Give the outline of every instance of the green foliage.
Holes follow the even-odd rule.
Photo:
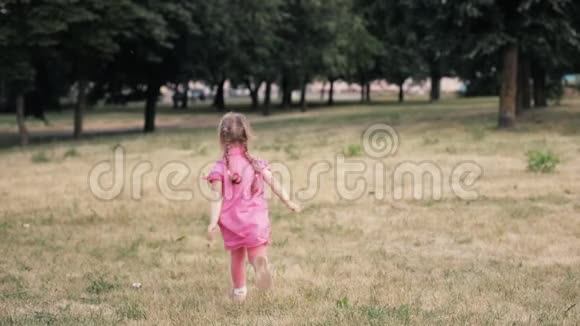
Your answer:
[[[267,1],[253,0],[248,0],[232,3],[226,12],[221,13],[225,15],[230,15],[229,22],[237,36],[230,44],[221,44],[228,46],[231,50],[232,69],[230,78],[237,84],[241,84],[253,90],[257,90],[264,81],[273,81],[277,74],[276,69],[280,54],[279,46],[283,41],[278,33],[279,24],[283,16],[281,9],[282,1],[278,0]]]
[[[28,1],[6,0],[0,4],[0,94],[14,103],[15,97],[34,91],[44,105],[50,97],[57,104],[62,95],[82,95],[79,85],[86,85],[92,102],[102,99],[124,98],[129,90],[138,100],[147,99],[146,116],[148,132],[154,129],[155,109],[160,87],[165,84],[184,85],[190,80],[201,80],[210,85],[222,85],[228,79],[234,87],[241,86],[249,89],[256,108],[258,91],[264,83],[277,83],[285,92],[305,88],[306,84],[315,79],[334,81],[340,79],[365,85],[380,78],[402,86],[409,80],[438,79],[444,76],[461,76],[475,91],[497,94],[500,53],[507,45],[516,44],[535,70],[544,71],[546,95],[557,100],[562,95],[561,73],[578,70],[580,46],[580,4],[569,0],[530,0],[498,1],[480,0],[410,1],[332,0],[209,1],[191,0],[144,1],[128,0],[48,0]],[[80,108],[83,95],[76,98]]]
[[[363,150],[361,145],[359,144],[350,144],[345,148],[343,149],[343,153],[345,157],[354,157],[359,156],[361,155]]]
[[[405,304],[404,304],[392,310],[394,314],[400,322],[406,325],[409,324],[410,318],[410,309],[409,305]]]
[[[47,163],[51,161],[51,158],[43,151],[39,151],[41,152],[34,153],[31,158],[31,161],[34,163]]]
[[[540,1],[528,0],[521,0],[504,3],[492,1],[478,0],[449,0],[444,3],[448,14],[456,19],[450,22],[463,34],[457,35],[462,39],[463,47],[469,57],[488,56],[497,53],[508,44],[518,43],[522,51],[532,57],[539,59],[542,67],[553,67],[565,62],[570,50],[577,51],[580,47],[580,40],[577,30],[578,26],[574,26],[574,12],[578,10],[578,5],[571,1],[553,0]]]
[[[345,296],[336,301],[336,307],[342,309],[346,309],[350,308],[350,302],[347,296]]]
[[[139,320],[147,320],[147,315],[145,309],[141,307],[139,303],[135,301],[130,299],[125,299],[120,305],[117,309],[117,315],[123,319],[134,320],[138,321]]]
[[[79,157],[80,155],[80,153],[74,148],[70,148],[72,149],[68,149],[63,155],[64,158],[68,158]]]
[[[376,320],[384,320],[388,313],[384,308],[377,306],[366,306],[365,309],[369,321]]]
[[[558,157],[550,151],[536,150],[531,150],[526,153],[528,162],[528,170],[532,172],[549,173],[554,172],[557,165],[560,161]]]
[[[45,325],[56,325],[57,323],[57,316],[54,314],[49,312],[43,311],[38,311],[34,312],[33,317],[34,322]]]
[[[383,50],[378,54],[376,66],[374,72],[378,78],[386,78],[389,82],[402,86],[408,78],[424,75],[426,68],[418,50],[421,40],[417,30],[413,27],[413,23],[416,19],[407,8],[403,1],[388,1],[384,2],[374,2],[368,5],[366,13],[372,34],[379,40]]]
[[[106,279],[104,275],[99,275],[91,274],[87,276],[89,284],[87,285],[86,291],[91,294],[100,295],[111,291],[117,288],[117,284],[110,281]]]

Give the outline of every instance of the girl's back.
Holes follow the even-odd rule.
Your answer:
[[[269,243],[270,227],[267,202],[264,193],[264,182],[261,171],[267,168],[265,161],[253,160],[247,153],[244,145],[228,146],[224,159],[218,161],[208,176],[209,181],[222,181],[222,195],[223,199],[219,222],[226,248],[231,250],[243,247],[251,247]]]
[[[266,249],[270,241],[270,222],[268,216],[268,208],[264,192],[264,183],[268,184],[273,192],[277,196],[292,210],[296,212],[300,211],[300,206],[290,200],[288,195],[279,184],[274,181],[265,161],[256,160],[248,153],[247,144],[252,135],[250,127],[246,117],[238,113],[228,113],[222,119],[218,127],[218,134],[221,146],[224,151],[222,160],[217,161],[207,178],[211,185],[213,191],[220,194],[219,199],[210,204],[211,217],[208,227],[208,239],[213,239],[217,226],[221,229],[225,247],[231,252],[232,298],[237,301],[243,301],[247,293],[245,271],[245,264],[246,256],[256,271],[256,284],[261,288],[265,289],[270,287],[271,281]]]

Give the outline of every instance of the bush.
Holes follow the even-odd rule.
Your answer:
[[[549,173],[554,171],[557,165],[560,161],[552,152],[548,151],[533,150],[527,152],[528,164],[528,170],[534,172]]]

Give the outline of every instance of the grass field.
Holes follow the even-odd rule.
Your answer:
[[[398,155],[383,160],[389,172],[398,162],[434,161],[446,175],[459,161],[470,160],[480,165],[485,173],[475,186],[480,196],[470,201],[457,199],[445,186],[442,200],[386,199],[378,201],[370,195],[355,201],[339,200],[333,185],[339,182],[333,173],[322,176],[322,189],[314,199],[303,203],[305,211],[294,216],[273,199],[270,207],[273,226],[271,253],[276,287],[269,293],[260,293],[252,287],[244,305],[232,304],[226,296],[230,288],[228,258],[220,239],[210,247],[205,239],[209,208],[195,185],[200,168],[220,157],[213,124],[219,117],[213,114],[180,115],[181,128],[162,130],[154,135],[113,136],[0,150],[0,325],[142,325],[439,325],[462,324],[485,325],[580,325],[580,225],[580,103],[568,100],[560,107],[531,111],[521,118],[515,131],[496,131],[496,99],[447,100],[434,106],[425,104],[352,106],[274,115],[270,121],[251,114],[259,137],[252,146],[253,155],[273,161],[283,160],[293,172],[293,190],[306,186],[309,165],[320,160],[330,160],[345,150],[355,159],[373,163],[356,149],[366,126],[380,121],[394,126],[401,137]],[[110,159],[117,144],[126,149],[126,171],[143,161],[150,161],[154,170],[143,178],[143,194],[140,200],[131,199],[129,172],[121,196],[111,201],[98,200],[89,190],[88,175],[95,163]],[[192,172],[187,182],[177,187],[193,190],[193,200],[172,202],[161,195],[156,176],[168,161],[185,162]],[[560,162],[553,173],[534,173],[527,171],[526,151],[550,149]],[[112,121],[105,114],[87,122],[87,126],[141,124],[139,116],[111,113]],[[161,124],[176,117],[163,113],[158,117]],[[187,128],[203,118],[207,122],[197,128]],[[12,126],[2,123],[0,129],[11,130]],[[142,288],[131,287],[137,281]]]

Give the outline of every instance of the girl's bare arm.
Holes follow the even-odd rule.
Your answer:
[[[262,173],[265,182],[269,185],[276,196],[291,210],[298,213],[301,209],[300,205],[299,205],[291,200],[290,197],[277,180],[273,176],[270,170],[263,170]]]
[[[215,235],[221,211],[222,205],[222,195],[221,197],[222,182],[218,181],[213,181],[210,186],[215,200],[210,200],[210,222],[208,226],[208,239],[212,240]]]

